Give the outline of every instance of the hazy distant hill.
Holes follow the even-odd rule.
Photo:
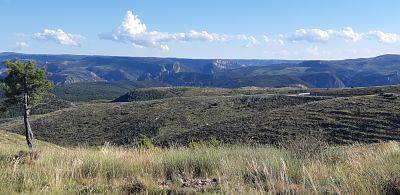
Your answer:
[[[59,85],[83,82],[96,82],[133,81],[152,81],[174,86],[202,86],[225,87],[231,88],[248,86],[269,87],[279,87],[300,84],[312,87],[333,88],[387,85],[400,83],[400,55],[386,55],[370,58],[329,61],[300,61],[278,60],[200,59],[190,59],[142,57],[89,56],[79,55],[37,55],[13,53],[0,53],[0,61],[17,58],[22,59],[32,59],[37,61],[39,65],[46,68],[49,73],[49,78]],[[0,76],[6,74],[4,66],[0,65]]]

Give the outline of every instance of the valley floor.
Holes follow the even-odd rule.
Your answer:
[[[37,194],[42,193],[146,193],[154,194],[183,193],[226,193],[230,194],[295,193],[375,194],[390,193],[399,193],[400,187],[400,144],[396,142],[389,142],[365,145],[337,146],[319,146],[316,151],[315,145],[293,145],[288,144],[286,149],[266,146],[242,146],[232,145],[228,146],[197,143],[187,147],[164,149],[155,148],[149,149],[138,149],[107,146],[92,148],[63,148],[43,142],[38,143],[37,153],[31,157],[20,151],[25,149],[23,137],[15,134],[0,131],[0,194],[21,193]]]

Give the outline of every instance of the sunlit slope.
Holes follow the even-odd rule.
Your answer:
[[[377,142],[383,140],[400,140],[400,98],[375,95],[354,97],[330,99],[302,104],[258,113],[237,119],[230,119],[209,126],[193,129],[182,134],[176,134],[161,142],[166,143],[174,141],[182,143],[193,140],[206,140],[212,138],[220,138],[229,143],[247,142],[262,143],[276,143],[284,139],[289,139],[293,136],[298,135],[320,136],[327,141],[334,143]]]
[[[154,138],[156,142],[166,137],[170,137],[174,133],[178,134],[229,120],[235,120],[239,121],[256,113],[260,113],[268,112],[273,110],[319,100],[321,98],[305,97],[294,97],[274,95],[256,95],[252,96],[238,95],[239,96],[183,97],[170,98],[159,100],[124,103],[103,103],[87,104],[65,109],[44,115],[36,116],[32,118],[32,127],[37,137],[41,139],[62,145],[78,145],[82,144],[97,145],[101,145],[105,142],[109,142],[120,145],[129,144],[133,143],[137,135],[141,133]],[[22,120],[18,119],[1,124],[0,127],[10,131],[22,134],[23,130]]]

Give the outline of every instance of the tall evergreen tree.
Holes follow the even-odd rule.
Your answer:
[[[32,151],[34,147],[34,139],[32,129],[29,121],[31,108],[35,104],[42,101],[50,89],[53,88],[53,83],[47,79],[45,70],[41,68],[36,67],[36,63],[33,61],[29,61],[14,60],[10,61],[6,61],[5,64],[8,70],[8,75],[1,81],[5,96],[6,96],[5,105],[18,105],[22,106],[23,113],[23,117],[25,129],[26,140],[30,151]]]

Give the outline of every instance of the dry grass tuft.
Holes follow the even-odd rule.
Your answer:
[[[305,155],[299,156],[297,152],[265,146],[252,147],[248,146],[230,146],[187,148],[156,149],[134,149],[105,146],[100,148],[72,148],[66,149],[48,145],[39,146],[40,153],[32,159],[28,153],[19,152],[19,148],[14,146],[10,143],[0,143],[0,194],[19,193],[150,193],[158,194],[206,192],[204,193],[259,194],[267,193],[292,194],[324,193],[349,194],[369,194],[390,193],[395,194],[399,192],[400,158],[400,144],[396,142],[389,142],[377,144],[336,147],[328,146],[309,158]],[[19,158],[14,158],[17,153]],[[24,164],[22,159],[27,160]]]

